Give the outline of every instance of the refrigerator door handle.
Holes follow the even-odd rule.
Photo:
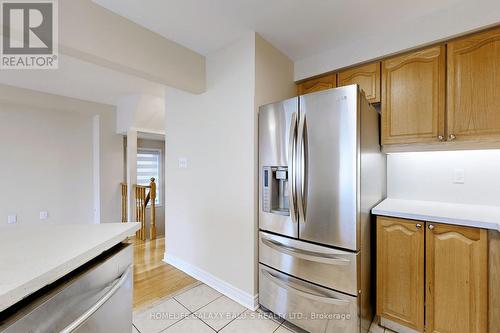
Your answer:
[[[347,259],[337,257],[330,254],[316,252],[300,249],[283,244],[274,240],[262,237],[262,242],[266,245],[282,253],[295,257],[309,261],[334,265],[348,265],[352,262]]]
[[[289,206],[291,219],[293,223],[297,223],[296,198],[296,144],[297,132],[297,113],[293,111],[291,119],[291,123],[289,137],[288,163],[289,177],[289,184],[288,188],[289,192]]]
[[[323,303],[338,305],[346,305],[350,303],[350,301],[333,298],[330,296],[323,296],[304,291],[300,289],[294,287],[288,284],[287,281],[284,281],[278,277],[266,270],[262,269],[262,274],[272,282],[282,288],[290,292],[305,298],[315,301]],[[306,288],[306,286],[303,287]]]
[[[69,333],[74,332],[84,323],[116,293],[123,285],[126,281],[132,269],[132,265],[129,265],[122,275],[117,279],[107,286],[109,289],[95,304],[86,311],[79,317],[64,329],[59,332],[61,333]]]
[[[297,149],[299,153],[298,156],[298,163],[299,167],[297,184],[297,197],[299,214],[299,218],[301,223],[305,223],[306,211],[307,204],[306,200],[307,186],[307,159],[306,136],[306,114],[304,113],[301,117],[299,122],[298,133],[298,140]]]

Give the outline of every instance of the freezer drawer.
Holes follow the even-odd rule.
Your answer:
[[[89,263],[50,286],[22,301],[18,305],[6,310],[10,315],[6,318],[1,318],[5,313],[0,313],[0,333],[22,333],[26,332],[49,333],[55,332],[68,333],[114,333],[131,332],[132,322],[132,293],[133,289],[132,274],[132,245],[118,244]]]
[[[336,290],[353,295],[357,295],[358,286],[357,279],[357,264],[358,254],[325,247],[274,235],[263,232],[259,232],[259,261],[266,265],[299,278]]]
[[[358,298],[336,292],[305,282],[259,264],[259,303],[263,306],[284,318],[290,322],[312,333],[352,333],[360,331],[358,312]]]

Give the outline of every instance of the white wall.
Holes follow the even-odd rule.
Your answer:
[[[256,102],[263,100],[278,100],[293,94],[292,73],[292,63],[285,57],[278,59],[288,63],[284,66],[290,70],[285,76],[286,85],[290,90],[274,87],[274,97],[271,92],[256,94],[256,55],[261,47],[256,47],[256,38],[254,33],[207,57],[207,92],[200,95],[194,95],[173,89],[167,89],[166,96],[166,250],[165,260],[203,280],[248,307],[254,307],[256,303],[257,284],[256,277],[256,222],[256,157],[257,128],[256,123]],[[283,70],[275,53],[268,51],[278,70]],[[179,169],[179,158],[185,158],[189,161],[186,169]],[[258,63],[262,66],[262,57]]]
[[[496,24],[500,21],[500,5],[498,0],[483,0],[479,1],[455,0],[451,4],[443,8],[442,1],[429,2],[425,4],[429,13],[423,17],[413,15],[405,21],[398,20],[397,13],[398,9],[396,3],[393,8],[395,19],[380,21],[376,16],[372,16],[372,21],[366,21],[360,22],[360,27],[364,27],[360,32],[346,31],[341,34],[342,39],[335,36],[339,41],[335,48],[306,58],[297,60],[295,64],[295,79],[299,80],[388,55],[412,48],[448,38],[484,27]],[[356,21],[356,16],[351,19]]]
[[[120,136],[115,134],[115,116],[113,107],[5,86],[0,86],[0,155],[3,161],[0,165],[0,176],[2,187],[0,194],[0,224],[7,223],[7,214],[17,214],[19,224],[41,223],[38,212],[46,209],[50,214],[47,222],[62,223],[94,223],[94,168],[93,141],[95,132],[93,130],[94,116],[99,115],[99,163],[95,165],[99,168],[100,209],[101,220],[106,222],[119,220],[120,208],[120,193],[118,185],[122,177],[122,142]]]
[[[427,152],[392,154],[388,155],[388,196],[394,198],[462,203],[486,205],[500,205],[500,150],[479,150],[477,151],[461,151]],[[454,169],[463,169],[465,173],[465,184],[453,184]]]
[[[134,95],[128,95],[120,97],[117,103],[117,123],[116,127],[117,133],[126,135],[127,131],[131,129],[144,132],[162,134],[164,135],[165,131],[165,105],[164,96],[154,96],[143,94],[138,94]]]
[[[100,217],[101,223],[114,222],[121,221],[121,189],[119,185],[123,180],[124,170],[124,165],[123,136],[116,134],[116,108],[102,104],[90,103],[89,107],[85,107],[85,112],[98,113],[100,121],[100,204]]]
[[[171,262],[174,257],[229,284],[250,299],[254,294],[254,191],[253,185],[254,169],[254,130],[255,126],[254,111],[254,35],[250,35],[214,54],[207,56],[207,93],[195,95],[167,88],[166,97],[166,139],[168,152],[166,159],[166,259]],[[178,160],[182,157],[188,158],[188,169],[179,169]]]

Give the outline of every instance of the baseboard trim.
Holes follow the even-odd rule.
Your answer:
[[[240,304],[251,310],[256,310],[258,307],[258,295],[252,295],[213,275],[181,259],[177,257],[165,253],[163,261],[181,270],[196,279],[204,283]]]

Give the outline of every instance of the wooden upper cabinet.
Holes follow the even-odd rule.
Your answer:
[[[330,74],[321,77],[305,81],[299,84],[298,85],[298,94],[300,95],[320,91],[337,87],[337,74]]]
[[[448,88],[447,92],[448,106],[448,128],[449,140],[452,135],[458,140],[500,139],[500,29],[495,29],[456,40],[448,43]]]
[[[343,86],[353,84],[358,84],[365,93],[367,100],[371,103],[379,103],[381,99],[380,92],[380,74],[381,76],[380,62],[373,63],[349,69],[338,73],[338,86]]]
[[[487,231],[482,229],[441,224],[428,223],[427,227],[426,254],[427,289],[426,294],[426,332],[439,333],[447,332],[460,333],[478,333],[487,332],[488,293],[488,250]]]
[[[445,46],[437,46],[387,59],[382,62],[382,144],[388,144],[430,143],[444,140],[445,96]]]
[[[424,238],[425,234],[423,222],[382,217],[377,217],[377,315],[411,328],[420,332],[424,331]]]

